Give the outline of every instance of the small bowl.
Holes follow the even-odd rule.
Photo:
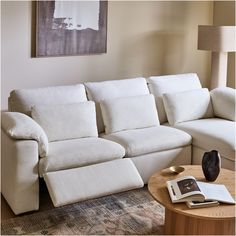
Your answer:
[[[182,172],[186,169],[184,167],[180,166],[173,166],[169,167],[169,169],[172,173],[177,174],[183,173]]]

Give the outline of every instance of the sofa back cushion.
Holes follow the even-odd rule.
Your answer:
[[[154,96],[150,94],[146,95],[136,96],[126,97],[114,99],[104,100],[100,102],[102,114],[105,127],[105,133],[108,134],[124,130],[130,130],[134,129],[150,127],[159,125],[159,122],[155,102]]]
[[[201,84],[197,75],[198,74],[192,73],[189,73],[185,74],[168,75],[162,76],[152,76],[147,79],[148,85],[150,92],[151,93],[155,96],[158,113],[159,119],[161,124],[167,122],[167,118],[166,113],[165,111],[162,97],[164,93],[174,93],[186,91],[196,89],[202,88]]]
[[[31,112],[32,117],[44,130],[48,137],[49,142],[62,140],[79,138],[88,137],[97,137],[98,135],[96,123],[95,103],[91,101],[86,101],[88,102],[84,102],[73,104],[68,104],[45,106],[41,105],[32,107],[32,114]]]
[[[214,89],[210,92],[211,96],[214,113],[215,116],[221,118],[230,120],[235,121],[235,106],[236,90],[232,88],[226,87],[222,87]]]
[[[105,129],[104,124],[102,117],[100,105],[100,101],[105,100],[126,97],[144,95],[149,94],[149,91],[146,82],[145,78],[140,77],[138,78],[127,79],[121,80],[117,80],[98,82],[91,82],[85,83],[85,86],[89,100],[92,100],[96,102],[97,123],[99,133],[104,132]]]
[[[172,126],[185,121],[198,120],[196,119],[208,118],[213,117],[213,111],[211,101],[210,94],[207,88],[201,88],[203,89],[199,89],[188,91],[177,93],[169,93],[163,94],[163,100],[168,119],[168,121]]]
[[[66,86],[60,86],[50,87],[31,89],[25,89],[13,90],[10,94],[8,105],[9,111],[12,111],[24,113],[30,115],[31,110],[32,106],[43,105],[69,104],[83,102],[87,101],[85,89],[83,84],[76,84],[78,85]]]

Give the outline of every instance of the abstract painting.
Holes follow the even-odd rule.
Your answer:
[[[53,1],[37,1],[36,18],[36,57],[64,56],[69,55],[82,55],[106,53],[107,35],[107,1],[64,1],[57,0]]]

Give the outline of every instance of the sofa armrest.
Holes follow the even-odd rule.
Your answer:
[[[33,119],[26,115],[22,113],[14,112],[2,112],[1,117],[2,122],[1,123],[2,129],[7,135],[13,139],[28,140],[36,140],[38,143],[39,156],[43,157],[47,156],[48,150],[48,140],[47,136],[44,131]]]
[[[13,139],[7,135],[1,128],[1,191],[4,197],[15,214],[18,214],[34,210],[38,210],[39,206],[39,187],[38,164],[39,159],[38,152],[38,143],[34,140],[17,140]]]
[[[214,89],[210,93],[213,106],[214,114],[217,118],[218,117],[230,120],[235,121],[235,89],[227,87],[222,87]]]

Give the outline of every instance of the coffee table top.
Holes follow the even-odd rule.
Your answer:
[[[170,180],[184,176],[190,175],[195,177],[199,181],[207,182],[206,181],[200,165],[187,165],[182,167],[186,169],[181,174],[175,175],[177,174],[172,174],[166,169],[158,172],[153,175],[149,180],[148,185],[148,189],[152,196],[160,203],[170,210],[185,215],[199,218],[224,219],[230,219],[235,218],[235,205],[232,205],[220,203],[220,205],[212,207],[193,209],[188,208],[185,203],[178,203],[172,204],[166,185],[166,181]],[[235,172],[230,170],[225,169],[221,169],[221,171],[216,181],[212,182],[218,184],[224,184],[235,200]]]

